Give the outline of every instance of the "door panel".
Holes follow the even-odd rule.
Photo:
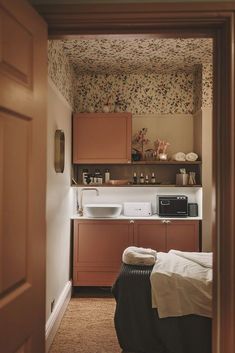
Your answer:
[[[47,32],[45,23],[30,6],[27,1],[9,0],[0,0],[0,353],[44,353],[45,349],[45,201],[46,179],[46,98],[47,76]]]
[[[33,38],[31,33],[25,28],[23,24],[17,22],[15,18],[2,10],[1,13],[2,30],[1,37],[2,44],[1,45],[1,71],[11,75],[12,78],[19,80],[24,84],[29,85],[32,81],[32,67],[33,45]],[[14,45],[11,44],[13,41]]]
[[[74,250],[73,283],[75,285],[107,285],[109,286],[113,284],[121,265],[123,250],[133,244],[133,226],[127,221],[106,221],[101,220],[97,221],[94,220],[90,221],[82,221],[74,220]]]
[[[134,225],[134,237],[135,245],[138,246],[146,248],[151,248],[158,251],[162,251],[165,252],[166,250],[166,225],[164,224],[160,221],[136,221]]]
[[[1,258],[3,271],[2,276],[2,281],[0,289],[1,294],[13,286],[16,288],[17,284],[26,280],[26,255],[28,252],[28,232],[27,225],[28,203],[29,196],[28,192],[29,176],[29,163],[30,147],[31,129],[30,127],[31,121],[20,117],[7,114],[0,114],[0,126],[2,141],[1,145],[2,153],[2,159],[1,178],[3,187],[1,192],[2,208],[2,233],[3,237],[1,246],[4,251]]]
[[[171,221],[173,222],[167,224],[167,251],[174,249],[184,251],[199,251],[199,222],[197,221]]]
[[[78,113],[74,115],[73,120],[73,163],[130,163],[131,159],[131,113],[127,113]]]

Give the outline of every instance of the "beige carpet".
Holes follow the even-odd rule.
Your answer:
[[[66,311],[51,347],[49,353],[120,353],[121,351],[117,340],[113,322],[115,307],[115,300],[112,298],[72,298]]]

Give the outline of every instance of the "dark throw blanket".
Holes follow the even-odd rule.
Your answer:
[[[120,346],[125,351],[139,353],[211,353],[211,319],[204,317],[194,315],[190,315],[179,317],[159,319],[156,309],[152,309],[151,298],[151,293],[150,276],[153,266],[139,266],[123,264],[116,281],[112,288],[112,292],[116,300],[116,308],[114,320],[117,335]]]

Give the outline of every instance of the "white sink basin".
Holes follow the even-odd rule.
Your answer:
[[[120,204],[85,204],[84,207],[84,215],[91,218],[115,218],[119,216],[121,212],[122,208],[122,205]]]

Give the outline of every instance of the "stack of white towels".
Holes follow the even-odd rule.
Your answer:
[[[172,160],[179,161],[186,161],[193,162],[197,160],[198,159],[198,155],[196,153],[192,152],[190,152],[186,154],[182,152],[178,152],[172,155]]]
[[[157,259],[157,253],[155,250],[148,248],[144,248],[140,247],[130,246],[124,250],[122,257],[122,261],[126,264],[133,265],[154,265]]]

